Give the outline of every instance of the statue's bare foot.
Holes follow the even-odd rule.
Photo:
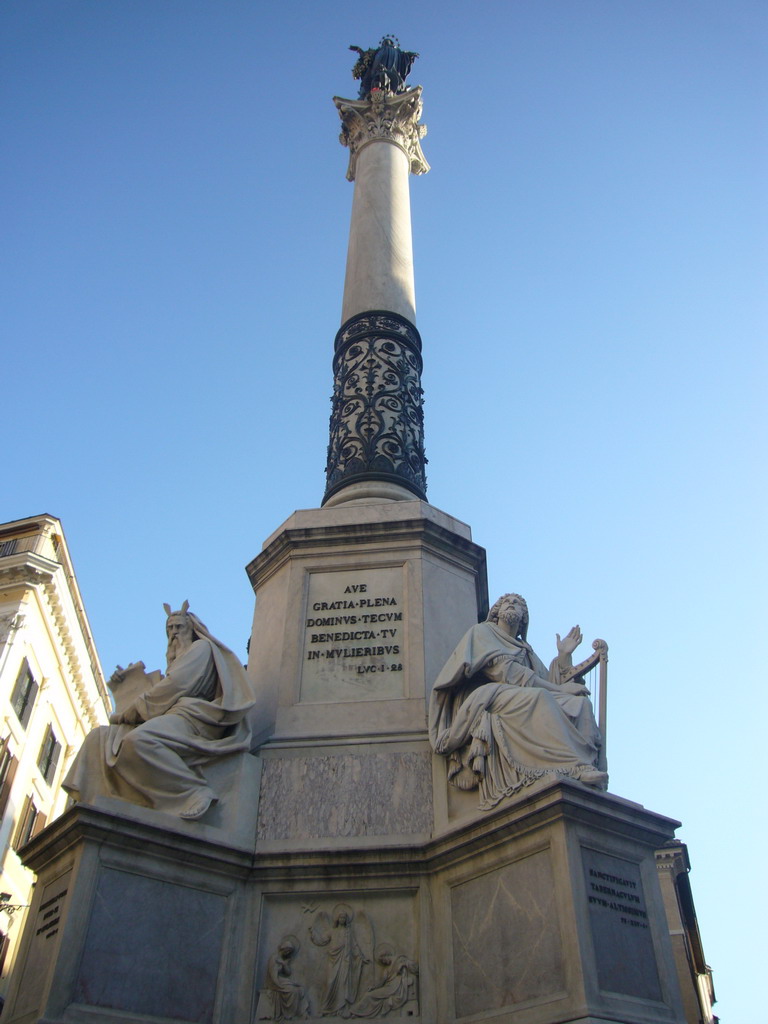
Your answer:
[[[603,790],[607,790],[608,786],[608,774],[595,768],[587,768],[579,777],[579,781],[589,786]]]
[[[217,798],[209,795],[203,795],[196,801],[185,811],[179,815],[184,820],[196,820],[202,817]]]

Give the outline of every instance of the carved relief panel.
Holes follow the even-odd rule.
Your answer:
[[[264,901],[259,946],[254,1022],[325,1019],[414,1018],[419,1016],[416,901],[413,894],[393,893],[378,895],[267,896]]]

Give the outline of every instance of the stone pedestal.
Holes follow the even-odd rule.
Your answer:
[[[471,541],[469,527],[422,501],[397,501],[298,511],[265,542],[262,553],[247,567],[257,598],[248,671],[258,697],[252,720],[264,765],[258,827],[259,849],[285,849],[312,843],[332,848],[339,842],[370,846],[428,839],[434,833],[433,760],[426,734],[426,706],[431,683],[462,631],[472,625],[486,605],[485,552]]]
[[[468,826],[456,828],[426,842],[362,848],[338,840],[331,851],[308,840],[303,848],[259,853],[222,842],[214,829],[170,825],[158,815],[76,806],[27,846],[24,859],[40,876],[21,949],[26,965],[17,972],[3,1018],[12,1024],[58,1024],[193,1021],[208,1024],[246,1024],[276,1017],[269,979],[280,947],[292,949],[289,978],[310,1006],[309,1020],[337,1022],[381,1005],[381,991],[395,992],[386,1019],[441,1024],[463,1021],[513,1021],[517,1024],[681,1024],[682,1014],[653,854],[671,836],[676,823],[622,800],[565,782],[544,787]],[[401,986],[383,984],[387,958],[400,969]]]
[[[244,947],[251,941],[246,894],[253,849],[222,843],[220,830],[177,820],[112,799],[103,808],[77,804],[26,847],[25,858],[39,876],[4,1014],[6,1020],[21,1022],[111,1022],[171,1020],[204,1022],[249,1020],[249,992],[226,982],[243,974],[238,964]]]

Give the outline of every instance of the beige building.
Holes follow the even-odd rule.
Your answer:
[[[60,784],[86,733],[107,721],[110,705],[108,693],[59,519],[48,514],[0,524],[0,801],[0,996],[4,997],[35,876],[21,864],[17,851],[48,822],[64,812],[68,799]]]
[[[668,925],[675,965],[688,1024],[717,1024],[719,1019],[713,1012],[713,1006],[716,1001],[711,970],[705,960],[689,879],[690,863],[686,844],[675,839],[656,852],[656,863]]]

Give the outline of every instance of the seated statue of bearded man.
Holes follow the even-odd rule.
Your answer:
[[[254,700],[244,669],[236,655],[213,636],[184,603],[181,610],[173,613],[166,603],[167,673],[156,682],[140,673],[149,686],[110,718],[110,725],[96,728],[87,736],[62,786],[78,801],[90,802],[97,796],[111,796],[190,820],[199,819],[218,798],[206,781],[200,767],[226,755],[250,749],[250,731],[245,717]],[[110,679],[110,687],[116,691],[136,665],[124,670],[119,667]]]
[[[472,627],[461,640],[435,681],[430,700],[429,719],[430,742],[434,750],[449,759],[448,781],[462,789],[479,788],[481,809],[489,809],[542,777],[568,777],[598,789],[607,789],[608,775],[598,767],[602,742],[585,685],[570,678],[573,668],[571,655],[583,637],[577,625],[562,639],[557,635],[558,654],[548,671],[527,642],[528,608],[519,594],[506,594],[491,608],[487,620]]]

